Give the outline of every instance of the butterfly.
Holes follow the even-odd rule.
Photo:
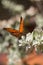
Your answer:
[[[20,25],[19,30],[14,29],[10,28],[4,28],[4,30],[8,31],[10,33],[14,36],[19,37],[21,36],[24,30],[24,21],[22,17],[20,19]]]

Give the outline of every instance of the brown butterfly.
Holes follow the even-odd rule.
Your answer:
[[[20,25],[19,30],[11,29],[13,28],[4,28],[4,30],[8,31],[10,33],[14,36],[19,37],[22,35],[24,28],[24,22],[22,16],[20,20]]]

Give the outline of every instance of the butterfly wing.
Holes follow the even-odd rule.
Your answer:
[[[24,22],[22,17],[21,16],[20,25],[19,32],[22,33],[24,29]]]
[[[23,31],[24,23],[23,25],[24,22],[22,18],[22,16],[20,22],[20,26],[19,30],[17,30],[10,28],[4,28],[4,30],[8,31],[10,33],[14,36],[18,37],[22,35],[21,34]]]
[[[15,36],[18,36],[19,32],[20,31],[10,28],[4,28],[4,30],[8,31],[10,33]]]

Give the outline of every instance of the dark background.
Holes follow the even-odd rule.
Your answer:
[[[30,8],[30,6],[32,6],[36,7],[36,6],[35,2],[33,2],[30,0],[9,0],[18,4],[20,4],[24,6],[24,10],[26,10]],[[0,0],[0,19],[8,19],[12,16],[13,16],[11,12],[7,9],[5,9],[1,3],[2,0]]]

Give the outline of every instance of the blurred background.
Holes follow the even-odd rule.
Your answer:
[[[19,50],[18,50],[18,44],[17,43],[18,43],[18,38],[16,38],[15,36],[12,36],[11,34],[9,34],[10,33],[2,29],[6,27],[8,28],[12,28],[17,30],[19,30],[19,25],[20,25],[20,18],[22,16],[24,20],[24,33],[26,33],[26,34],[30,32],[33,32],[33,30],[37,27],[41,28],[43,30],[43,0],[0,0],[0,54],[6,53],[5,54],[7,53],[8,54],[7,57],[10,60],[8,61],[9,62],[8,65],[12,65],[13,64],[14,65],[15,64],[15,65],[22,65],[23,64],[21,60],[22,54],[19,52]],[[7,46],[11,45],[11,47],[9,49],[6,48]],[[13,58],[12,56],[14,56]],[[19,61],[17,59],[19,59]],[[15,60],[15,62],[13,62]],[[24,48],[22,50],[24,49]],[[14,59],[14,58],[16,58]],[[1,62],[0,63],[1,64]],[[18,64],[18,63],[20,63]],[[24,51],[23,51],[24,52]],[[24,55],[23,55],[24,56]],[[17,60],[17,61],[16,60]],[[26,65],[26,64],[25,65]]]
[[[43,26],[43,22],[42,24],[43,18],[42,19],[43,15],[43,1],[41,0],[35,1],[37,0],[20,0],[22,1],[18,0],[0,0],[0,28],[7,27],[5,26],[10,27],[10,25],[14,25],[14,23],[18,24],[14,21],[20,21],[20,17],[22,16],[25,22],[24,25],[24,32],[26,28],[27,33],[29,31],[30,32],[34,31],[33,30],[37,25],[41,27]],[[41,22],[39,20],[40,18]],[[2,21],[2,22],[1,23],[1,21]],[[12,22],[11,23],[11,21],[12,21]],[[7,24],[7,25],[6,26],[6,24]],[[31,29],[30,30],[30,28],[31,28]]]

